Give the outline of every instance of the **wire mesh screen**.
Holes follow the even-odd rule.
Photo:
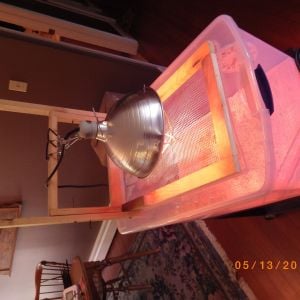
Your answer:
[[[200,69],[189,79],[174,92],[163,104],[165,115],[165,135],[163,151],[159,162],[151,174],[147,177],[143,179],[138,179],[128,174],[125,175],[125,182],[127,194],[127,201],[131,200],[150,192],[198,170],[218,161],[219,159],[207,92],[206,84],[203,72]]]

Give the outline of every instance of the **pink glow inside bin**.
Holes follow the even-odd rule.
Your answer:
[[[152,88],[157,89],[175,72],[190,55],[206,41],[212,42],[215,48],[227,106],[229,111],[235,146],[240,167],[240,171],[233,175],[200,187],[183,195],[150,207],[142,211],[135,218],[118,221],[118,228],[121,233],[128,233],[193,219],[221,215],[262,205],[300,195],[300,80],[300,75],[293,60],[285,54],[238,28],[232,19],[227,16],[220,16],[211,23],[180,55],[152,85]],[[125,189],[127,201],[145,194],[164,182],[175,180],[180,172],[181,165],[188,165],[188,161],[180,162],[178,157],[173,157],[173,161],[168,159],[166,167],[158,167],[150,177],[142,180],[125,175]],[[254,74],[254,70],[259,64],[263,67],[270,85],[274,102],[274,113],[270,116],[261,97]],[[195,108],[189,105],[190,98],[184,98],[186,93],[178,93],[176,101],[185,101],[186,105],[182,108],[187,114],[195,112]],[[205,113],[205,104],[201,114],[190,124],[190,131],[194,128],[201,128],[201,120],[210,116]],[[197,88],[202,88],[201,76],[196,74]],[[211,152],[206,164],[210,163],[209,159],[216,159],[215,153]],[[185,87],[187,91],[195,86],[191,85]],[[193,152],[193,160],[198,155]],[[202,134],[209,135],[209,131]],[[201,149],[196,149],[200,153]],[[195,166],[194,162],[191,167]]]

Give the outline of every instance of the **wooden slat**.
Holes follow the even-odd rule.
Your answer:
[[[144,196],[144,201],[145,205],[149,205],[156,204],[177,196],[182,195],[193,190],[202,186],[218,180],[230,175],[234,174],[236,171],[235,165],[232,162],[232,158],[227,158],[229,159],[224,159],[217,162],[188,175],[177,180],[154,191]]]
[[[201,62],[210,52],[211,43],[209,42],[204,43],[177,69],[175,73],[174,73],[158,88],[156,92],[160,97],[161,101],[163,102],[168,99],[170,95],[174,93],[177,90],[191,77],[201,68]]]
[[[206,83],[209,102],[211,115],[213,124],[216,143],[217,148],[220,159],[225,159],[232,158],[232,163],[234,163],[238,171],[239,167],[238,160],[236,159],[237,153],[233,139],[233,129],[232,129],[225,97],[222,85],[221,76],[219,72],[218,63],[215,54],[212,47],[212,52],[202,60],[202,68],[204,75]]]
[[[46,116],[48,116],[50,111],[58,107],[53,107],[45,105],[29,103],[19,101],[15,101],[3,99],[0,99],[0,109],[1,111],[14,112],[28,114]]]
[[[16,101],[4,99],[0,99],[0,111],[14,112],[28,114],[45,116],[49,116],[50,112],[53,111],[72,115],[79,116],[91,117],[95,121],[95,116],[94,112],[90,111],[80,110],[61,107],[45,105],[41,104],[29,103],[20,101]],[[105,119],[106,114],[100,113],[95,113],[100,120]]]
[[[58,173],[56,172],[48,183],[48,209],[49,213],[52,209],[58,208]],[[52,173],[54,169],[57,164],[58,157],[57,153],[57,149],[53,144],[49,143],[48,146],[49,159],[48,160],[48,177]],[[49,128],[53,130],[55,132],[57,132],[58,127],[57,118],[54,114],[52,116],[50,112],[49,119]],[[57,139],[57,136],[51,132],[49,132],[49,139],[52,141]],[[57,144],[56,140],[54,144]]]
[[[48,225],[63,224],[74,223],[102,221],[104,220],[128,218],[132,217],[137,213],[133,212],[110,212],[106,213],[96,214],[76,215],[56,216],[26,217],[28,218],[18,218],[11,220],[0,220],[0,228],[28,227]]]
[[[55,115],[56,116],[59,123],[63,123],[78,124],[82,121],[93,121],[95,122],[98,118],[98,121],[102,121],[105,120],[106,114],[102,113],[99,113],[91,115],[90,112],[80,111],[82,112],[81,114],[77,114],[70,112],[65,112],[53,111],[53,115]]]
[[[121,207],[78,207],[74,208],[61,208],[51,209],[50,211],[50,215],[53,216],[73,215],[93,214],[110,213],[114,213],[121,212]]]
[[[145,198],[146,197],[143,196],[139,197],[122,205],[122,209],[125,211],[132,211],[142,209],[148,204],[146,203],[145,202]]]

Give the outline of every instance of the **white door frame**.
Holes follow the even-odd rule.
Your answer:
[[[93,247],[89,257],[89,261],[95,261],[100,260],[100,261],[105,259],[108,252],[112,243],[114,237],[117,230],[117,226],[115,221],[113,220],[109,220],[107,221],[103,221],[102,223],[96,239]]]

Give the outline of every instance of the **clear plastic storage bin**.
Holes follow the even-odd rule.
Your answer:
[[[235,172],[208,182],[183,194],[164,201],[152,202],[147,195],[159,188],[218,161],[220,156],[215,149],[215,139],[211,124],[211,113],[206,100],[205,84],[201,70],[195,73],[187,83],[171,95],[172,99],[164,102],[166,131],[165,145],[160,162],[150,176],[144,179],[137,179],[129,175],[124,175],[126,202],[144,196],[149,205],[132,218],[118,221],[118,228],[121,233],[138,231],[196,218],[204,218],[221,215],[262,205],[300,195],[300,76],[293,59],[267,44],[238,28],[229,16],[220,16],[213,21],[179,56],[152,85],[155,90],[159,89],[201,45],[208,41],[214,46],[223,93],[223,108],[227,117],[226,124],[230,137],[232,154],[237,165]],[[268,80],[273,97],[274,113],[270,115],[270,111],[263,100],[254,71],[258,65],[262,66]]]

